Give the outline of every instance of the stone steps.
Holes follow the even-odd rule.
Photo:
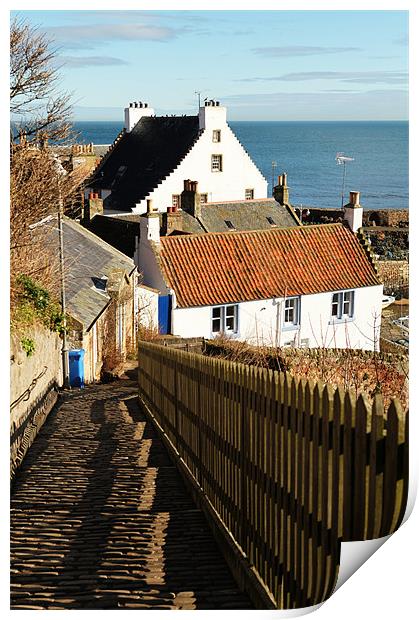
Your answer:
[[[176,469],[172,464],[164,447],[138,406],[136,383],[126,380],[102,386],[95,386],[67,395],[46,422],[15,478],[11,503],[11,575],[12,609],[252,609],[251,601],[237,587],[216,545],[203,515],[190,498]]]

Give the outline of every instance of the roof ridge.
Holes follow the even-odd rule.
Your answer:
[[[297,226],[281,227],[266,229],[242,230],[237,230],[213,232],[208,232],[204,235],[201,233],[190,233],[182,235],[176,235],[176,237],[168,236],[161,237],[161,240],[172,239],[176,238],[176,239],[188,237],[189,238],[203,237],[226,236],[242,236],[250,234],[258,234],[263,235],[268,234],[277,234],[288,231],[302,231],[314,229],[336,228],[341,227],[347,229],[342,223],[330,223],[328,224],[317,224],[301,226]]]

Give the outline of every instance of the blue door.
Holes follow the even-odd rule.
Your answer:
[[[159,295],[158,300],[158,314],[159,334],[170,334],[171,330],[171,295]]]

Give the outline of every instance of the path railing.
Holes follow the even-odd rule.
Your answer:
[[[218,527],[226,530],[239,551],[243,562],[265,590],[274,607],[291,608],[316,605],[332,594],[338,574],[341,542],[377,538],[394,532],[402,521],[407,499],[408,469],[407,417],[396,400],[385,412],[379,394],[371,406],[363,395],[356,400],[352,393],[296,378],[283,373],[189,353],[141,341],[139,348],[139,395],[167,437],[175,453],[202,494]]]

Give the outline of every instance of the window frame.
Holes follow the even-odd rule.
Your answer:
[[[224,172],[223,171],[223,158],[222,154],[211,154],[211,172],[216,173]],[[214,162],[218,162],[218,167],[214,167]]]
[[[286,297],[284,301],[284,307],[282,321],[282,325],[284,330],[296,329],[300,326],[301,302],[301,296],[293,296],[291,297]],[[292,316],[291,320],[286,320],[287,314],[290,311],[292,311]]]
[[[331,323],[341,322],[350,321],[354,319],[355,291],[354,289],[349,289],[345,290],[332,292],[331,311]]]
[[[226,304],[224,305],[212,306],[211,311],[211,332],[213,336],[221,334],[236,335],[239,333],[239,304]],[[228,319],[233,319],[233,327],[228,329],[227,325]],[[214,330],[214,322],[219,320],[220,330]],[[220,316],[214,316],[215,311]],[[228,314],[228,311],[232,312],[232,314]]]
[[[246,188],[245,191],[245,200],[254,200],[254,188]],[[251,194],[250,196],[246,195],[248,194],[249,191]]]
[[[179,208],[180,206],[180,194],[172,194],[172,207]]]

